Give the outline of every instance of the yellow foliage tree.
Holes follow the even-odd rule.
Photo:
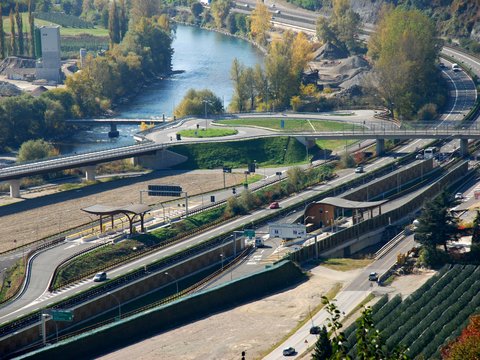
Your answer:
[[[255,9],[252,11],[250,29],[252,36],[255,40],[255,41],[261,45],[265,45],[267,42],[267,33],[270,28],[271,18],[272,16],[268,9],[266,5],[259,1],[257,1]]]

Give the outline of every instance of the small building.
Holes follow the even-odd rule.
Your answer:
[[[274,223],[270,223],[269,226],[269,233],[270,237],[275,238],[279,238],[288,240],[291,239],[303,238],[306,234],[306,226],[302,224],[296,224]]]

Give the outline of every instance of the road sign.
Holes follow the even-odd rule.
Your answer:
[[[168,196],[177,197],[181,196],[182,191],[182,187],[177,185],[148,185],[148,195],[151,196]]]
[[[74,318],[73,312],[70,310],[53,310],[51,311],[52,319],[55,321],[73,321],[73,316]]]
[[[283,129],[285,128],[285,120],[282,119],[280,122],[280,126],[282,130]]]
[[[244,232],[244,236],[247,237],[251,238],[255,237],[255,230],[251,229],[245,229]]]

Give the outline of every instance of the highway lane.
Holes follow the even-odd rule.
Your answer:
[[[345,315],[351,313],[359,303],[359,299],[363,299],[379,288],[378,284],[368,281],[368,273],[373,272],[382,273],[391,267],[396,262],[398,253],[405,253],[414,246],[413,236],[409,236],[405,240],[400,242],[395,246],[383,257],[375,261],[364,269],[356,278],[346,285],[344,289],[337,294],[335,303],[340,311]],[[323,309],[312,317],[311,321],[306,322],[301,328],[269,354],[262,359],[267,360],[276,360],[285,358],[282,354],[282,349],[292,346],[296,349],[297,353],[291,358],[296,358],[302,354],[315,344],[317,336],[309,334],[309,330],[312,324],[319,325],[325,324],[329,314]]]

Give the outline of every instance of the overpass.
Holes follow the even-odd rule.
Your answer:
[[[97,125],[101,125],[106,124],[110,125],[110,130],[108,134],[109,137],[119,137],[119,132],[116,125],[139,125],[143,123],[150,124],[154,124],[158,125],[161,124],[166,123],[166,119],[165,114],[162,114],[162,117],[140,118],[91,118],[75,119],[71,119],[64,121],[68,124],[74,124]]]
[[[396,128],[393,124],[389,126],[384,124],[372,123],[367,123],[361,128],[357,125],[345,125],[343,130],[326,132],[311,132],[277,131],[245,127],[239,127],[240,131],[235,135],[218,138],[204,138],[200,139],[186,138],[178,140],[155,142],[146,140],[134,145],[93,152],[53,158],[43,160],[12,165],[0,169],[0,181],[8,181],[10,185],[10,196],[15,197],[20,197],[20,178],[75,168],[84,168],[86,175],[86,180],[95,180],[95,169],[97,164],[121,159],[139,157],[147,155],[156,155],[172,147],[188,144],[213,143],[221,143],[231,141],[242,141],[260,138],[268,138],[282,136],[295,137],[304,143],[307,148],[313,146],[316,139],[328,140],[349,139],[356,139],[361,140],[372,139],[377,141],[377,154],[382,155],[384,151],[384,139],[460,139],[462,157],[468,154],[467,144],[469,139],[480,140],[480,129],[475,125],[466,129],[454,127],[454,123],[445,123],[435,128],[416,128],[406,129]],[[177,131],[170,126],[161,126],[166,139]],[[198,120],[194,119],[184,122],[180,122],[184,127],[195,126]]]

